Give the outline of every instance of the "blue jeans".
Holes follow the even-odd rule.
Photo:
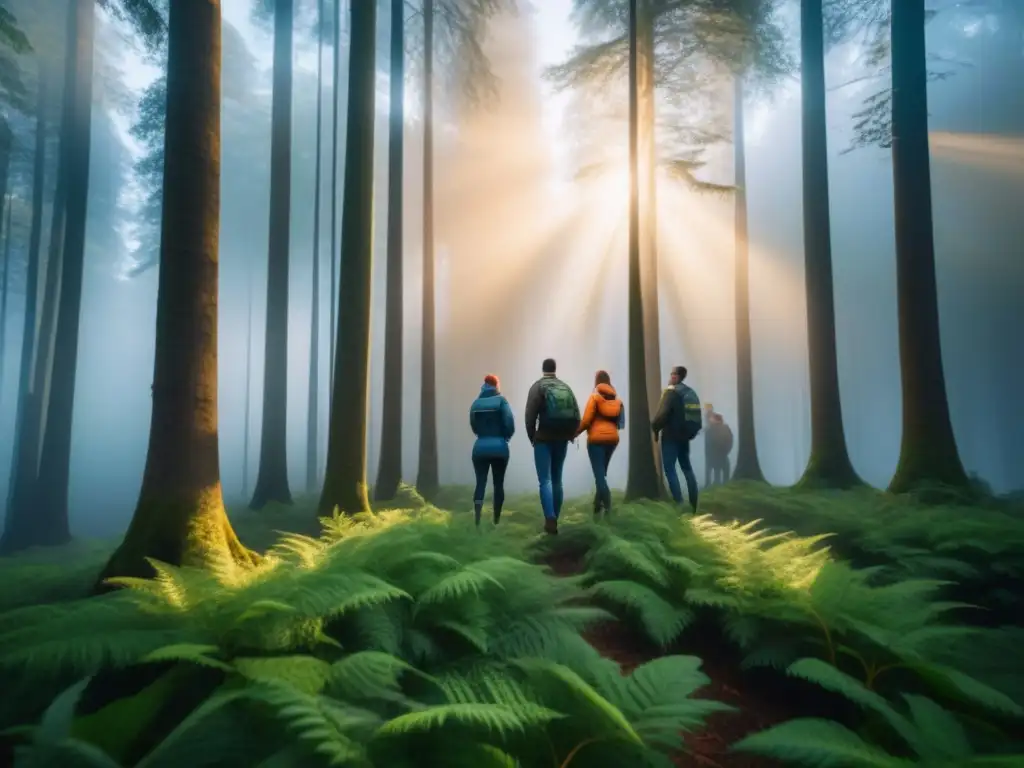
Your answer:
[[[540,500],[545,518],[558,520],[563,500],[562,474],[568,446],[568,441],[562,441],[542,442],[538,441],[533,445],[535,465],[539,484]]]
[[[595,512],[599,504],[603,506],[605,511],[609,511],[611,506],[611,498],[610,489],[607,482],[607,472],[610,460],[618,444],[588,444],[587,449],[595,481],[596,489]]]
[[[687,495],[691,506],[696,512],[698,497],[697,481],[692,467],[690,455],[690,441],[664,438],[661,441],[661,452],[664,470],[669,489],[673,499],[677,503],[682,503],[683,499],[682,492],[676,470],[677,462],[681,469],[687,486]]]

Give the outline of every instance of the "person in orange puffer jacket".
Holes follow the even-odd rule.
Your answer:
[[[587,403],[576,436],[587,432],[587,449],[595,480],[596,490],[594,501],[594,515],[599,516],[603,510],[606,515],[611,510],[611,495],[607,480],[607,472],[610,460],[619,442],[619,431],[625,427],[625,407],[611,384],[609,374],[603,370],[598,370],[595,376],[595,388]]]

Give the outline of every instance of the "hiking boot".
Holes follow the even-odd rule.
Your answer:
[[[478,529],[481,521],[482,508],[482,504],[474,504],[475,524]]]
[[[557,520],[550,518],[545,518],[544,527],[544,531],[548,534],[553,535],[557,535],[558,531]]]

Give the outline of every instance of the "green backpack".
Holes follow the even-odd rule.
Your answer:
[[[676,387],[683,406],[682,419],[680,426],[684,436],[688,440],[692,440],[698,435],[702,428],[702,412],[700,399],[695,390],[685,385],[681,384]]]
[[[545,400],[545,406],[540,415],[540,427],[546,432],[556,435],[564,435],[566,439],[570,439],[574,436],[580,421],[580,411],[575,397],[568,385],[557,379],[550,379],[541,385]]]

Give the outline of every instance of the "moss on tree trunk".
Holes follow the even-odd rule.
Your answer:
[[[821,0],[805,0],[801,3],[803,199],[805,262],[810,380],[811,430],[811,456],[799,486],[848,488],[861,484],[848,456],[843,425],[837,362],[829,200],[825,75],[824,66],[824,31]]]
[[[114,576],[150,576],[147,557],[178,565],[202,566],[229,563],[248,567],[257,557],[241,545],[226,516],[220,482],[217,421],[218,251],[220,200],[220,100],[221,12],[219,0],[172,4],[169,19],[166,146],[152,413],[148,453],[139,500],[126,536],[102,572],[97,589],[105,589],[104,579]]]
[[[375,103],[375,43],[376,3],[353,3],[351,10],[352,33],[343,200],[341,270],[344,277],[340,288],[336,354],[331,415],[328,438],[327,469],[319,509],[320,515],[329,515],[334,510],[350,514],[369,509],[366,482],[367,449],[366,442],[369,378],[370,329],[373,245],[373,171]]]
[[[960,459],[952,427],[942,362],[936,278],[928,135],[927,68],[925,37],[926,10],[923,0],[902,0],[892,8],[893,161],[899,342],[902,392],[902,436],[899,461],[888,490],[899,493],[923,485],[969,486],[969,481]]]
[[[289,261],[292,130],[292,60],[294,12],[293,0],[274,0],[274,34],[271,153],[270,202],[263,402],[258,472],[250,508],[260,509],[269,502],[292,503],[287,470],[287,412]]]

